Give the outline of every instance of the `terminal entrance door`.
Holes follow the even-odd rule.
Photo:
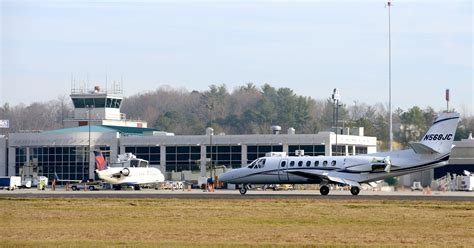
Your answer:
[[[289,181],[288,170],[287,172],[289,164],[288,163],[288,159],[282,159],[279,164],[278,169],[278,174],[279,180],[284,181]]]

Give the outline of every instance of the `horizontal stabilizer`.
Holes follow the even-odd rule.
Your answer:
[[[419,154],[430,154],[439,153],[439,152],[426,145],[419,142],[410,142],[409,144],[414,151]]]

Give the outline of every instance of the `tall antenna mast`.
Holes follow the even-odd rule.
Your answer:
[[[106,78],[105,82],[106,84],[105,88],[105,92],[109,91],[108,90],[108,81],[107,68],[106,69],[106,73],[105,77],[106,75],[105,80]]]
[[[392,151],[393,147],[393,125],[392,108],[392,104],[391,79],[391,23],[390,10],[392,5],[391,0],[387,1],[388,13],[388,27],[389,35],[388,33],[389,43],[389,79],[388,77],[389,83],[389,139],[390,151]]]

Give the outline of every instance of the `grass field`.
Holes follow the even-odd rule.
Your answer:
[[[198,246],[202,247],[277,246],[401,246],[440,247],[455,246],[474,247],[474,202],[399,201],[361,200],[257,200],[253,199],[231,200],[134,199],[18,199],[0,198],[0,246],[22,247],[61,246],[72,247],[159,246],[163,247]]]

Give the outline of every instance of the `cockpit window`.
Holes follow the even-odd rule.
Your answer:
[[[247,167],[251,169],[252,168],[253,168],[257,161],[258,160],[254,160],[254,161],[250,163]]]
[[[139,160],[130,160],[130,167],[139,167]]]
[[[255,167],[254,168],[254,169],[259,168],[263,168],[265,165],[266,159],[262,159],[258,160],[258,161]]]
[[[258,159],[254,161],[247,167],[251,169],[256,169],[263,168],[265,166],[266,160],[267,159]]]

